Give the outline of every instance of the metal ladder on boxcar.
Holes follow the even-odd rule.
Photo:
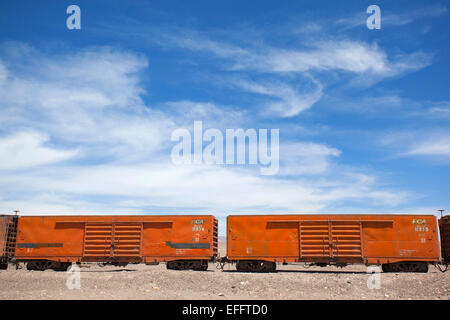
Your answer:
[[[2,238],[0,241],[2,244],[1,249],[2,247],[2,252],[0,252],[0,269],[6,269],[8,262],[12,260],[15,256],[15,252],[17,233],[18,216],[3,216],[2,227],[0,234]]]

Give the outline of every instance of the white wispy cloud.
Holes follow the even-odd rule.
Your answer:
[[[48,134],[73,145],[82,144],[84,150],[92,156],[101,158],[121,155],[123,160],[138,156],[145,157],[161,147],[161,142],[174,126],[173,122],[157,110],[150,110],[142,103],[141,94],[143,90],[139,83],[140,79],[138,72],[147,67],[147,60],[131,53],[104,47],[87,49],[77,53],[57,56],[52,59],[35,50],[32,55],[20,55],[16,58],[2,62],[4,80],[0,82],[0,95],[1,107],[0,122],[3,130],[9,132],[24,128]],[[18,51],[21,47],[16,47],[11,43],[2,48],[6,52],[11,50]],[[25,51],[31,50],[26,47]]]
[[[434,102],[429,102],[426,104],[430,106],[427,110],[428,115],[433,117],[446,118],[450,117],[450,101],[440,101],[436,102],[432,101]]]
[[[347,39],[333,40],[331,36],[316,40],[309,39],[296,47],[288,49],[276,47],[263,43],[241,45],[220,41],[211,40],[194,32],[182,32],[178,34],[165,34],[167,41],[163,45],[176,47],[186,50],[208,54],[220,60],[223,69],[235,73],[255,74],[261,79],[250,82],[243,77],[239,82],[241,87],[253,93],[257,93],[279,98],[283,103],[265,103],[271,105],[272,114],[287,117],[295,116],[307,109],[322,98],[323,89],[332,74],[331,78],[335,78],[337,74],[342,74],[348,85],[359,86],[370,86],[386,78],[395,77],[427,67],[432,63],[433,55],[425,52],[419,51],[408,53],[398,53],[391,55],[376,43],[368,43],[363,41]],[[289,82],[294,82],[295,77],[300,78],[308,77],[314,79],[315,87],[308,93],[298,92],[285,78],[291,77]],[[267,76],[278,77],[276,81],[269,86],[263,82],[274,82],[267,80]]]
[[[408,151],[401,154],[407,156],[421,155],[426,156],[450,156],[450,139],[447,135],[446,137],[442,137],[437,139],[422,141],[418,143],[414,143]]]
[[[162,108],[166,113],[166,115],[171,117],[179,126],[190,127],[192,126],[194,121],[201,120],[205,126],[213,126],[217,128],[230,128],[245,125],[246,118],[248,115],[245,110],[241,110],[231,106],[221,105],[211,102],[205,102],[186,100],[182,100],[178,101],[169,101],[162,104]]]
[[[158,163],[160,164],[143,164],[131,166],[102,165],[98,166],[60,168],[50,174],[47,170],[34,172],[24,176],[11,175],[5,174],[0,185],[2,189],[9,185],[9,191],[17,191],[27,185],[27,191],[33,194],[37,191],[45,193],[53,193],[53,202],[60,203],[58,197],[70,194],[76,198],[99,197],[110,197],[107,206],[124,208],[132,203],[137,206],[175,209],[181,211],[185,208],[224,213],[231,210],[245,212],[256,210],[263,212],[273,212],[277,210],[306,211],[315,211],[323,209],[341,201],[367,201],[373,204],[395,205],[405,200],[404,194],[377,190],[373,179],[362,175],[347,173],[346,177],[323,179],[303,179],[297,180],[278,178],[268,179],[246,170],[208,166],[177,166],[170,164]],[[6,210],[3,204],[0,210]]]
[[[348,40],[342,41],[326,41],[311,43],[308,48],[292,50],[269,48],[266,54],[260,55],[256,55],[254,59],[249,59],[248,61],[240,62],[239,66],[258,70],[262,72],[304,72],[313,70],[316,71],[341,70],[357,74],[363,73],[386,74],[391,71],[392,67],[387,58],[387,54],[380,49],[376,44],[370,45],[363,42]]]
[[[45,145],[49,140],[48,135],[35,132],[21,132],[10,136],[0,137],[0,170],[22,169],[47,164],[55,163],[70,159],[77,155],[78,150],[62,150],[49,147]]]
[[[340,112],[349,112],[363,115],[364,117],[377,118],[395,118],[404,121],[409,120],[416,121],[421,118],[423,128],[430,126],[431,131],[435,131],[436,121],[443,122],[448,120],[450,116],[450,101],[444,100],[438,101],[413,99],[396,92],[372,92],[366,95],[349,96],[337,96],[327,95],[322,99],[324,108]]]
[[[175,166],[170,163],[170,133],[176,128],[190,124],[192,120],[208,119],[208,126],[221,126],[229,124],[228,116],[245,124],[248,118],[245,113],[210,102],[198,102],[186,100],[161,103],[156,107],[145,105],[141,96],[147,92],[141,84],[142,73],[148,66],[146,59],[133,53],[104,48],[90,48],[74,54],[50,55],[36,51],[29,55],[20,46],[6,49],[16,51],[13,60],[5,53],[1,59],[0,94],[0,123],[2,127],[0,134],[1,165],[3,169],[0,175],[0,210],[9,212],[13,209],[21,209],[23,214],[53,212],[63,213],[126,212],[160,212],[165,209],[177,212],[196,210],[224,214],[230,210],[244,212],[250,211],[273,212],[277,210],[310,211],[325,209],[344,201],[368,201],[376,206],[381,204],[396,205],[408,197],[402,192],[393,193],[380,188],[375,178],[370,175],[354,173],[355,168],[340,168],[338,176],[328,169],[341,152],[330,146],[305,141],[281,147],[288,152],[280,170],[283,174],[273,177],[260,176],[249,168],[210,166]],[[296,112],[298,107],[295,94],[286,91],[281,96],[273,87],[256,85],[251,90],[280,99]],[[17,167],[27,168],[27,172],[16,172]],[[290,100],[281,99],[290,94],[294,97]],[[37,164],[47,164],[36,169]]]
[[[168,40],[167,45],[175,45],[188,50],[212,53],[218,57],[229,61],[231,70],[252,70],[264,73],[302,73],[310,71],[327,71],[338,70],[357,74],[370,74],[382,77],[389,77],[400,74],[405,71],[423,68],[431,63],[431,55],[422,52],[402,53],[393,58],[389,58],[387,52],[375,43],[368,43],[363,41],[347,39],[335,40],[308,40],[297,48],[287,49],[274,47],[263,43],[246,47],[219,41],[206,39],[195,33],[188,33],[188,38],[184,33],[176,35],[166,35]]]
[[[341,153],[341,151],[335,148],[327,146],[323,144],[308,142],[295,142],[293,143],[287,143],[282,145],[280,149],[281,168],[280,173],[282,175],[316,175],[325,173],[329,168],[333,162],[333,158],[338,157]]]
[[[222,58],[245,56],[249,55],[249,53],[246,49],[230,44],[219,42],[204,38],[200,37],[197,33],[193,32],[186,32],[186,31],[181,33],[183,35],[166,33],[163,35],[165,39],[174,44],[182,48],[195,51],[207,51],[212,53]]]
[[[237,86],[250,92],[271,97],[275,99],[275,101],[266,102],[264,113],[268,113],[271,115],[277,115],[280,117],[292,117],[309,108],[321,98],[323,87],[318,81],[312,79],[312,82],[315,87],[313,91],[302,93],[285,83],[281,82],[270,82],[259,83],[246,80],[238,80],[233,83]]]
[[[446,129],[435,128],[428,130],[403,131],[393,132],[385,135],[380,141],[380,146],[392,149],[391,152],[397,157],[426,157],[432,159],[448,161],[450,154],[450,132]]]
[[[387,78],[398,77],[425,68],[433,63],[433,53],[420,51],[402,52],[398,50],[394,53],[377,43],[354,39],[347,33],[337,35],[336,23],[340,25],[354,24],[354,19],[359,24],[365,24],[367,16],[363,10],[356,20],[353,16],[338,19],[331,17],[327,20],[296,20],[276,30],[264,30],[269,35],[264,37],[264,32],[247,29],[243,30],[233,26],[226,30],[206,31],[171,26],[163,29],[152,27],[144,23],[133,23],[126,33],[112,25],[106,27],[108,31],[123,36],[129,32],[139,34],[141,30],[150,30],[152,38],[137,36],[145,43],[152,45],[156,44],[170,50],[178,49],[183,51],[183,61],[198,64],[198,57],[202,58],[200,66],[229,72],[235,80],[241,77],[242,89],[247,88],[250,93],[259,93],[266,92],[267,100],[261,104],[275,116],[284,117],[296,116],[320,100],[330,82],[343,86],[369,87]],[[407,19],[415,19],[424,16],[436,16],[446,14],[446,6],[428,6],[414,11],[408,11]],[[313,77],[316,86],[308,92],[300,90],[303,77]],[[275,35],[284,35],[293,40],[286,46],[275,45],[271,38]],[[399,20],[397,16],[382,14],[386,23]],[[221,74],[215,82],[222,83],[227,74]],[[251,75],[252,83],[247,83],[248,75]],[[248,35],[254,32],[258,35],[253,38]],[[280,101],[273,104],[273,97]],[[271,82],[275,79],[274,84],[269,86]],[[294,84],[297,79],[300,85]],[[194,54],[186,55],[189,51]]]

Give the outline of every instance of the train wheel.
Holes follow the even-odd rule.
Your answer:
[[[409,268],[409,272],[426,273],[428,272],[428,264],[424,262],[417,262],[413,263],[410,263]]]
[[[176,270],[189,270],[202,271],[206,271],[208,268],[208,262],[205,260],[174,260],[176,261],[171,261],[167,262],[166,267],[167,269]]]
[[[422,273],[427,273],[428,271],[428,264],[425,262],[399,262],[397,263],[383,264],[382,267],[383,272],[395,272],[399,273],[401,272]]]
[[[382,271],[387,273],[388,272],[392,272],[392,269],[390,264],[382,264]]]
[[[176,270],[176,265],[174,261],[169,261],[166,263],[166,267],[167,269]]]
[[[42,262],[40,261],[30,261],[26,263],[27,269],[27,270],[34,271],[42,271]]]
[[[261,272],[263,269],[263,263],[260,261],[238,261],[236,265],[236,267],[237,271],[244,272]]]
[[[207,271],[208,267],[209,266],[199,266],[192,268],[194,271]]]
[[[55,265],[55,263],[51,261],[44,261],[39,264],[39,269],[42,271],[49,269],[53,269],[53,268]]]
[[[60,262],[56,265],[54,265],[53,270],[58,271],[67,271],[68,269],[72,264],[73,263],[67,262],[69,263],[64,263]]]
[[[44,271],[49,269],[53,269],[55,271],[67,271],[67,270],[71,264],[69,261],[69,263],[65,263],[53,261],[29,261],[27,264],[27,270],[40,271]]]
[[[39,271],[43,271],[47,269],[47,265],[49,265],[49,262],[45,261],[31,261],[27,263],[27,270]]]
[[[238,261],[236,264],[236,270],[240,272],[247,272],[249,271],[247,265],[248,264],[244,261]]]
[[[265,272],[275,272],[276,270],[276,263],[274,262],[265,262]]]
[[[237,271],[244,272],[272,272],[276,271],[276,265],[274,262],[262,261],[238,261],[236,265],[236,267]]]
[[[168,261],[166,265],[167,269],[176,270],[187,270],[189,266],[188,266],[187,262],[183,261]]]
[[[193,269],[193,270],[198,271],[207,271],[208,267],[208,261],[204,260],[200,260],[197,264]]]

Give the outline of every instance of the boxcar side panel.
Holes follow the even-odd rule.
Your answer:
[[[404,216],[398,215],[390,218],[385,216],[384,222],[373,222],[367,221],[363,223],[364,255],[371,263],[380,263],[411,260],[418,261],[437,261],[439,257],[438,242],[438,235],[436,227],[437,223],[435,216]],[[386,221],[392,220],[391,223]]]
[[[213,256],[214,243],[213,238],[213,233],[214,217],[210,216],[173,216],[171,217],[165,217],[152,220],[146,219],[144,223],[143,246],[143,254],[144,258],[149,260],[159,258],[164,260],[187,259],[208,259]]]
[[[82,258],[83,248],[84,224],[82,220],[72,217],[56,217],[52,216],[32,217],[24,217],[19,217],[16,253],[16,259],[53,259],[57,261],[78,261]]]
[[[214,255],[217,242],[213,237],[214,223],[214,216],[39,216],[24,216],[19,219],[16,255],[18,260],[32,260],[45,259],[64,262],[69,261],[105,261],[114,260],[140,262],[146,262],[165,261],[181,259],[195,259],[210,260]]]
[[[227,222],[228,226],[227,253],[228,257],[239,257],[244,258],[251,256],[277,258],[290,258],[294,259],[298,257],[298,251],[299,247],[298,238],[298,223],[292,222],[271,222],[266,219],[259,219],[256,217],[250,217],[246,219],[235,218],[229,215]]]
[[[419,215],[260,215],[244,216],[227,216],[227,255],[230,260],[261,260],[283,262],[321,262],[344,263],[359,263],[376,264],[410,260],[436,262],[439,258],[439,248],[436,217]]]

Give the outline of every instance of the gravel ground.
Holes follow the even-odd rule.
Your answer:
[[[439,299],[448,300],[450,296],[450,272],[442,273],[431,266],[428,274],[411,274],[381,273],[381,289],[367,289],[368,275],[364,266],[352,266],[341,269],[333,267],[317,267],[305,268],[301,265],[278,266],[279,272],[266,274],[254,274],[237,272],[234,265],[227,265],[223,271],[216,269],[216,264],[210,264],[208,272],[167,270],[164,264],[154,266],[132,265],[122,268],[109,266],[101,267],[92,263],[81,268],[80,289],[69,290],[66,285],[69,274],[64,272],[16,270],[11,267],[5,271],[0,271],[0,299]]]
[[[450,270],[443,274],[431,265],[427,274],[399,273],[380,273],[380,289],[368,289],[367,283],[370,276],[365,266],[356,265],[343,268],[329,267],[314,267],[306,268],[302,265],[277,265],[277,273],[247,273],[237,272],[234,265],[226,264],[223,271],[217,269],[216,264],[210,263],[207,272],[166,270],[165,263],[158,265],[129,265],[125,267],[117,267],[109,266],[101,267],[96,264],[83,264],[80,273],[80,289],[68,289],[66,283],[71,274],[49,270],[45,271],[28,271],[24,268],[17,270],[12,266],[6,271],[0,270],[0,299],[188,299],[192,300],[211,299],[342,299],[427,299],[450,300]],[[226,255],[225,242],[218,244],[221,256]]]

